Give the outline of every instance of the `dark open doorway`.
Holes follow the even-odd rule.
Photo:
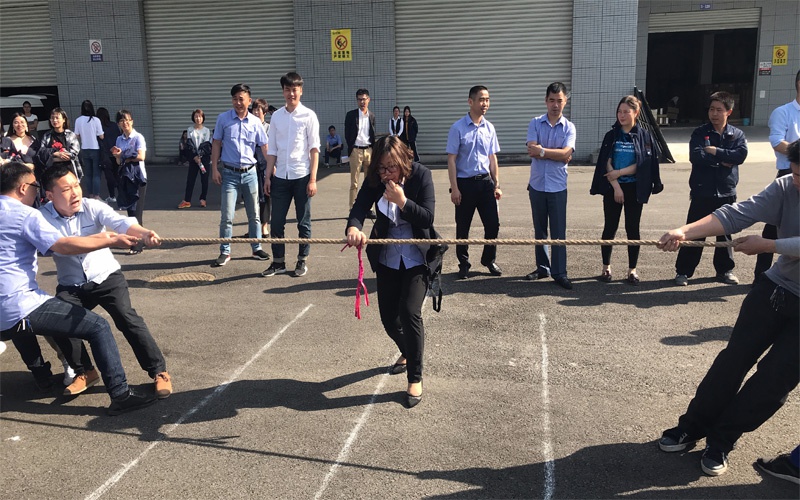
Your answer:
[[[758,33],[756,28],[741,29],[662,33],[650,33],[648,39],[647,88],[648,100],[653,108],[672,108],[672,124],[695,125],[707,120],[708,97],[716,91],[727,91],[735,96],[735,105],[730,122],[739,124],[752,116]]]

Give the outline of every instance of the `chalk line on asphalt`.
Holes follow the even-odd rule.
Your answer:
[[[85,500],[94,500],[98,499],[123,478],[125,474],[135,467],[151,450],[164,441],[167,436],[190,417],[227,389],[246,369],[262,355],[296,322],[312,308],[314,304],[309,304],[267,342],[247,362],[242,365],[223,383],[219,385],[208,395],[182,416],[174,423],[170,425],[161,433],[161,437],[153,442],[133,460],[122,467],[116,472],[102,485],[91,494],[87,496]]]
[[[547,500],[552,499],[555,489],[555,466],[553,456],[552,441],[551,441],[549,388],[548,381],[548,368],[549,360],[545,325],[547,320],[543,313],[539,313],[539,325],[541,344],[541,394],[543,407],[542,411],[543,441],[543,453],[545,461],[545,475],[543,499]]]
[[[352,445],[355,441],[361,429],[366,422],[371,412],[377,397],[383,388],[389,376],[387,371],[379,380],[369,402],[359,418],[356,424],[344,444],[334,464],[331,466],[314,498],[316,500],[320,499],[343,462],[347,460]],[[425,307],[428,302],[429,296],[426,295],[421,308],[424,312]],[[390,357],[388,362],[393,361]]]

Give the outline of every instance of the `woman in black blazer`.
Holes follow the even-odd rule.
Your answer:
[[[437,235],[433,227],[435,200],[434,187],[430,171],[424,166],[413,161],[413,153],[399,137],[388,136],[377,140],[373,147],[372,159],[366,174],[366,182],[362,185],[349,216],[346,232],[348,243],[355,247],[369,242],[362,231],[364,219],[375,204],[377,217],[369,238],[416,239],[435,239]],[[424,340],[424,330],[421,309],[427,290],[431,264],[438,253],[437,245],[368,245],[366,251],[369,262],[377,277],[377,292],[381,319],[387,333],[400,350],[401,356],[391,368],[391,374],[407,373],[407,402],[409,409],[421,402]]]

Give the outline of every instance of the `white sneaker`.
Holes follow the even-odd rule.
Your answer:
[[[0,354],[2,354],[7,348],[7,344],[6,346],[5,342],[0,341]]]
[[[75,372],[69,365],[66,361],[61,361],[64,368],[64,377],[63,382],[65,386],[69,386],[74,380],[76,376]]]

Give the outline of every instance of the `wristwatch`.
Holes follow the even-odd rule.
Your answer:
[[[539,155],[541,159],[545,157],[545,151],[543,147],[541,147]]]

